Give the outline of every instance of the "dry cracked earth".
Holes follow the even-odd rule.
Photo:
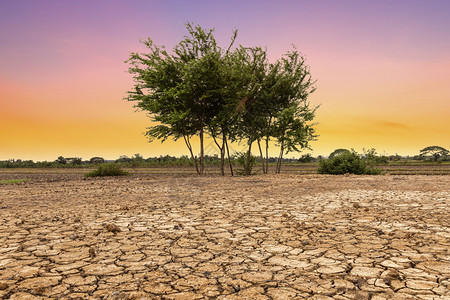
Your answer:
[[[110,179],[84,179],[81,174],[30,174],[31,180],[23,184],[1,184],[0,192],[0,298],[11,299],[321,299],[450,299],[450,176],[349,176],[293,175],[238,177],[216,177],[139,175]],[[3,179],[14,174],[3,174]]]

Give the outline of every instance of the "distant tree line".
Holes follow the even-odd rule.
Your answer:
[[[194,164],[191,158],[185,155],[179,157],[167,155],[163,156],[145,158],[140,154],[135,154],[134,156],[130,157],[123,155],[114,160],[106,160],[101,157],[94,157],[88,160],[83,160],[80,158],[66,158],[60,155],[55,161],[40,161],[13,159],[0,161],[0,168],[66,168],[89,167],[106,163],[115,163],[120,165],[123,167],[159,167],[163,166],[174,167],[178,166],[181,167],[193,166]],[[219,155],[205,155],[204,158],[205,166],[220,166],[221,162]],[[300,162],[313,162],[317,159],[308,154],[304,156],[308,159],[287,158],[283,158],[283,162],[293,163]],[[232,165],[239,165],[239,153],[235,153],[230,156]],[[277,162],[278,158],[276,157],[269,157],[268,160],[271,164]],[[255,161],[260,162],[260,158],[258,156]]]
[[[185,155],[179,157],[167,155],[164,156],[144,158],[141,154],[136,154],[131,157],[124,155],[114,160],[106,160],[101,157],[93,157],[88,160],[83,160],[79,157],[66,157],[60,156],[53,161],[36,161],[30,160],[12,159],[0,161],[0,168],[66,168],[89,167],[105,163],[106,162],[119,164],[124,167],[143,167],[178,166],[182,167],[195,166],[191,158]],[[420,150],[419,154],[414,156],[386,155],[378,154],[374,148],[368,149],[363,149],[363,153],[358,155],[363,159],[369,160],[376,165],[382,165],[391,163],[402,162],[446,162],[450,161],[450,152],[441,146],[430,146]],[[298,163],[315,163],[347,153],[351,153],[353,151],[340,148],[335,150],[327,156],[320,155],[315,157],[310,154],[305,154],[298,158],[282,158],[283,163],[297,164]],[[204,155],[204,162],[206,166],[213,166],[220,167],[222,162],[218,155]],[[259,157],[254,157],[254,165],[261,165],[262,162],[276,165],[280,157],[270,157],[263,160]],[[230,157],[232,166],[242,166],[242,157],[243,153],[233,153]]]

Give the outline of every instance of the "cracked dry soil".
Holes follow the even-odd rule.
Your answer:
[[[0,185],[0,299],[193,299],[209,298],[222,299],[450,299],[450,176],[349,176],[293,175],[238,177],[205,177],[140,175],[110,179],[85,179],[79,174],[39,174],[23,185]]]

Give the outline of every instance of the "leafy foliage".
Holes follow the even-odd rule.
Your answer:
[[[245,152],[237,152],[235,155],[235,159],[238,165],[242,167],[242,169],[241,170],[237,170],[237,174],[242,175],[253,175],[252,171],[255,163],[256,161],[256,157],[252,155],[250,157],[250,162],[248,165],[247,160],[247,153]]]
[[[380,172],[382,171],[371,166],[371,162],[360,157],[355,151],[344,152],[340,154],[328,159],[322,160],[319,163],[320,166],[318,170],[319,174],[334,174],[332,175],[345,174],[349,173],[358,175],[365,174],[374,175],[382,173]]]
[[[223,58],[223,50],[217,46],[212,29],[206,31],[199,26],[194,27],[190,24],[186,24],[188,35],[174,47],[173,53],[168,53],[164,46],[160,47],[156,46],[151,39],[143,41],[149,53],[132,53],[128,61],[131,65],[129,72],[134,75],[135,84],[135,90],[130,92],[126,100],[138,102],[136,107],[148,112],[151,118],[156,124],[148,129],[146,134],[150,140],[159,139],[163,142],[170,137],[175,140],[183,138],[189,150],[197,168],[198,174],[203,174],[204,161],[203,144],[205,130],[217,113],[217,109],[221,101],[221,96],[219,92],[222,82],[220,69]],[[200,138],[200,167],[197,167],[197,160],[193,153],[190,141],[191,137],[198,134]]]
[[[66,157],[65,159],[63,156],[59,156],[55,162],[61,165],[63,165],[67,163]]]
[[[429,146],[421,150],[420,151],[420,156],[424,157],[429,156],[433,157],[434,162],[435,161],[437,161],[440,159],[445,159],[448,155],[449,157],[449,151],[446,149],[442,147],[438,146]]]
[[[98,166],[98,168],[90,172],[85,175],[87,177],[94,177],[113,176],[124,176],[129,174],[129,173],[121,169],[119,165],[112,163],[106,163]]]
[[[200,27],[186,24],[188,35],[174,47],[172,52],[168,52],[164,46],[156,46],[151,39],[143,41],[148,53],[132,53],[126,62],[130,64],[129,72],[133,75],[135,83],[133,91],[128,92],[127,101],[136,101],[135,107],[148,113],[154,125],[148,128],[147,135],[150,141],[158,139],[163,142],[169,138],[176,140],[182,138],[185,142],[198,173],[202,175],[204,168],[204,142],[205,134],[210,134],[220,151],[221,173],[224,174],[225,153],[227,152],[231,172],[231,159],[229,154],[228,141],[245,142],[248,146],[245,171],[250,169],[252,144],[257,141],[260,151],[261,161],[263,157],[260,141],[264,139],[266,143],[266,164],[262,171],[267,172],[268,149],[270,139],[274,137],[281,148],[277,168],[278,173],[281,166],[283,154],[309,147],[308,142],[316,138],[312,123],[316,108],[309,105],[307,98],[315,89],[314,85],[304,58],[295,50],[288,52],[279,60],[274,63],[268,63],[266,50],[259,47],[246,47],[242,46],[232,49],[238,32],[234,31],[229,46],[225,49],[218,46],[213,33],[213,29],[206,30]],[[198,136],[200,141],[200,152],[198,162],[191,143],[192,136]]]
[[[332,158],[343,153],[350,153],[350,151],[346,149],[340,148],[339,149],[335,149],[332,153],[331,152],[328,158]]]
[[[105,162],[104,158],[100,157],[92,157],[89,161],[89,163],[94,164],[100,164],[105,163]]]

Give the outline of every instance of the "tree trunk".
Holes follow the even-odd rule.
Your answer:
[[[262,167],[263,174],[266,174],[265,165],[264,157],[262,151],[262,149],[260,143],[260,139],[257,140],[260,154],[260,156]]]
[[[251,148],[253,141],[249,141],[249,148],[247,154],[246,164],[245,169],[245,173],[246,175],[250,175],[251,171],[250,169],[251,153]]]
[[[225,147],[226,139],[226,135],[223,131],[222,143],[222,147],[220,148],[221,160],[221,175],[224,176],[225,176]]]
[[[204,171],[204,131],[203,126],[200,131],[200,166],[200,175],[203,175]]]
[[[220,151],[220,156],[221,166],[220,164],[221,171],[221,175],[223,176],[225,175],[224,170],[224,157],[225,153],[224,144],[224,140],[222,140],[222,145],[221,147],[217,141],[216,137],[214,135],[212,136],[215,143],[216,144]]]
[[[266,139],[266,159],[265,164],[266,162],[266,169],[265,167],[266,173],[267,174],[268,174],[268,170],[269,154],[269,136],[267,136]]]
[[[280,152],[277,163],[276,174],[280,174],[281,170],[281,167],[283,155],[284,149],[284,143],[282,143],[281,146]]]
[[[229,150],[228,144],[227,140],[225,140],[225,144],[227,152],[228,157],[228,161],[230,170],[232,176],[234,176],[234,174],[231,160]]]
[[[191,144],[190,143],[189,138],[184,135],[183,136],[183,137],[188,148],[190,152],[191,156],[192,159],[195,165],[196,170],[197,174],[200,174],[198,165],[196,157],[194,157]]]
[[[272,117],[270,117],[269,120],[268,126],[266,134],[266,158],[265,165],[266,163],[266,167],[265,169],[267,175],[268,173],[269,155],[269,148],[270,134],[272,123]]]

